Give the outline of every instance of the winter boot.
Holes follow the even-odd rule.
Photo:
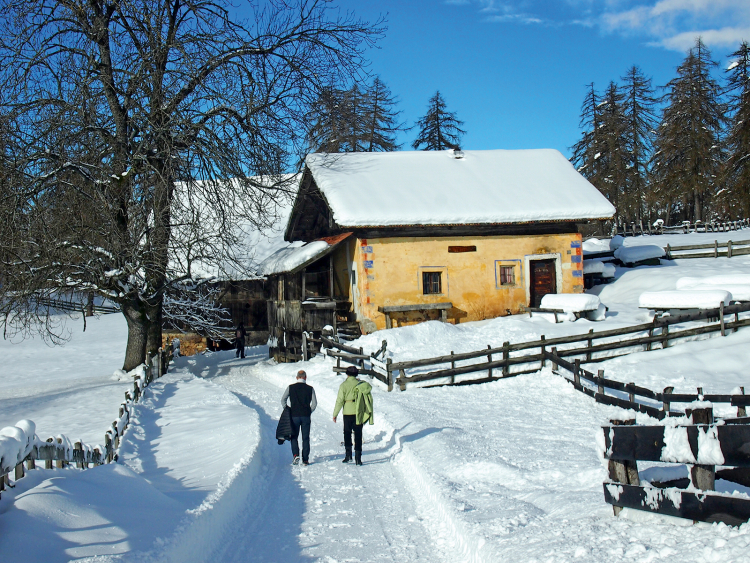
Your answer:
[[[349,448],[345,453],[345,457],[342,461],[342,463],[350,463],[352,460],[352,456],[351,451]]]
[[[359,466],[363,465],[362,464],[361,453],[361,451],[356,451],[355,454],[355,464]]]

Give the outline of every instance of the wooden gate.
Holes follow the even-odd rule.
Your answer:
[[[544,295],[557,292],[556,283],[556,271],[554,259],[546,259],[542,260],[532,260],[529,262],[530,276],[530,301],[529,306],[536,308],[541,307],[541,300]]]

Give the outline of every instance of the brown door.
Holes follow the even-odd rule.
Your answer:
[[[546,260],[530,260],[530,288],[531,292],[530,299],[530,307],[538,308],[541,304],[541,300],[544,295],[551,293],[556,293],[556,280],[555,259],[550,259]]]

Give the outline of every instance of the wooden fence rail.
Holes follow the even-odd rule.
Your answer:
[[[486,382],[505,377],[538,371],[546,362],[545,351],[554,347],[569,346],[565,348],[558,348],[556,355],[562,358],[577,356],[585,363],[597,362],[633,352],[633,348],[646,351],[653,349],[654,344],[659,343],[663,349],[679,339],[717,332],[723,336],[728,333],[750,325],[750,318],[739,318],[740,313],[750,312],[750,303],[741,303],[680,315],[654,318],[653,322],[617,329],[595,332],[592,328],[588,333],[547,339],[543,334],[540,340],[513,344],[506,342],[500,347],[490,347],[475,351],[407,361],[397,361],[374,368],[380,370],[385,378],[398,384],[401,390],[405,390],[407,384],[447,378],[441,385],[461,385]],[[694,321],[707,321],[703,326],[670,331],[671,326]],[[487,376],[474,380],[456,381],[455,376],[485,371]],[[482,358],[486,361],[464,365],[456,363]],[[410,373],[406,371],[431,367],[438,369]],[[529,366],[523,369],[511,371],[511,366]],[[624,350],[622,354],[611,354],[618,350]],[[609,341],[596,343],[605,339]]]
[[[745,228],[750,227],[750,220],[746,219],[732,221],[714,221],[704,222],[698,221],[693,223],[685,221],[678,225],[670,226],[663,225],[659,226],[655,226],[647,222],[645,228],[642,221],[638,223],[632,222],[628,225],[618,225],[615,229],[615,234],[626,236],[671,234],[687,234],[691,232],[724,232],[740,230]]]
[[[750,500],[736,495],[714,493],[716,477],[744,486],[750,486],[750,418],[726,419],[714,424],[713,408],[698,407],[686,411],[686,423],[678,426],[635,426],[635,420],[614,420],[602,427],[605,447],[604,456],[608,460],[609,478],[603,485],[605,502],[612,504],[616,517],[623,507],[690,519],[694,521],[721,522],[731,525],[739,525],[750,520]],[[687,465],[688,477],[642,485],[637,461],[667,462]],[[689,447],[674,447],[678,442]],[[725,467],[717,472],[716,465]]]
[[[7,487],[16,486],[10,479],[10,472],[14,473],[14,482],[25,476],[24,462],[27,470],[36,469],[36,461],[45,461],[45,469],[62,468],[74,463],[81,469],[116,461],[121,437],[129,426],[133,405],[139,401],[145,388],[155,379],[165,374],[173,358],[171,349],[165,350],[160,348],[158,353],[151,357],[143,367],[141,375],[134,375],[133,390],[125,392],[125,401],[120,405],[118,417],[104,434],[104,446],[93,446],[78,442],[73,443],[63,435],[48,438],[44,443],[36,435],[26,436],[27,443],[18,455],[0,458],[0,493]]]

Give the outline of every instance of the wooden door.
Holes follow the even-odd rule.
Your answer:
[[[548,259],[544,260],[530,260],[530,302],[529,306],[537,308],[541,306],[541,300],[544,295],[551,293],[556,293],[556,272],[554,259]]]

